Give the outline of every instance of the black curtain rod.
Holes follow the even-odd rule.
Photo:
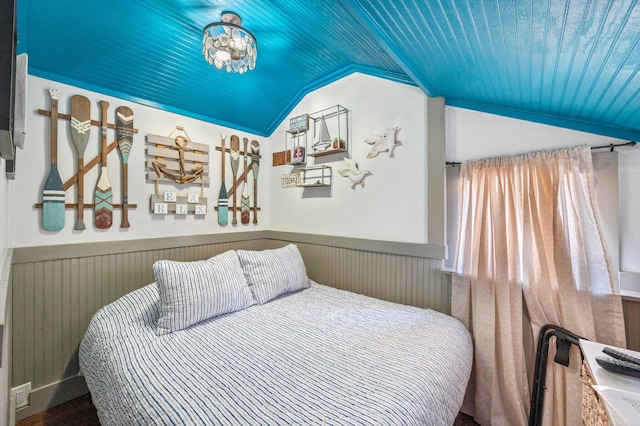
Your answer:
[[[600,146],[591,147],[591,150],[602,149],[609,149],[612,153],[616,147],[627,146],[634,146],[637,144],[634,140],[629,142],[617,144],[612,144]],[[459,167],[461,166],[461,162],[445,162],[445,166],[450,167]]]
[[[637,142],[633,141],[629,141],[631,142],[617,144],[613,144],[605,145],[601,146],[591,147],[592,150],[599,149],[603,149],[608,148],[612,153],[616,147],[625,146],[635,146]]]

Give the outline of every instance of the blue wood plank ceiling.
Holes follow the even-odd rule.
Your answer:
[[[387,1],[381,0],[279,0],[271,1],[137,0],[123,1],[69,0],[62,3],[51,0],[18,0],[18,51],[29,53],[30,74],[153,106],[268,137],[305,94],[356,71],[418,86],[429,96],[444,96],[446,104],[631,140],[640,140],[640,46],[640,7],[632,0],[422,0]],[[258,41],[258,62],[255,70],[243,75],[222,73],[206,63],[201,54],[202,29],[210,22],[218,21],[223,10],[235,10]]]

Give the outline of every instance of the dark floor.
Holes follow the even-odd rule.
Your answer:
[[[71,425],[76,426],[100,426],[95,408],[91,402],[88,394],[78,398],[17,422],[15,426],[52,426],[63,425],[67,426]],[[460,413],[453,426],[470,426],[477,425],[470,416]]]
[[[68,425],[81,426],[85,426],[100,425],[95,408],[91,402],[89,394],[78,398],[27,418],[16,422],[16,426]]]

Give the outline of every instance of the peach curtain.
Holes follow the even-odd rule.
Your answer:
[[[527,362],[535,354],[525,353],[525,339],[532,333],[536,340],[541,326],[550,323],[560,326],[586,338],[618,346],[625,346],[624,324],[617,274],[612,265],[602,235],[594,203],[591,151],[587,146],[468,162],[462,165],[459,187],[459,231],[453,280],[453,292],[467,297],[455,297],[452,311],[464,312],[474,336],[475,352],[475,419],[482,425],[523,425],[527,423],[530,395]],[[570,369],[550,363],[547,376],[543,424],[564,425],[580,424],[580,403],[579,352],[573,349]]]

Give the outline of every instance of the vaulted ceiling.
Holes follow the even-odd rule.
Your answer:
[[[635,0],[305,0],[129,0],[125,1],[83,0],[18,0],[18,52],[28,52],[30,74],[169,110],[268,137],[305,94],[356,71],[420,87],[428,96],[443,96],[446,104],[632,140],[640,140],[640,8]],[[207,64],[201,55],[202,30],[209,22],[218,21],[223,10],[237,12],[258,41],[257,69],[244,74],[225,73]]]

